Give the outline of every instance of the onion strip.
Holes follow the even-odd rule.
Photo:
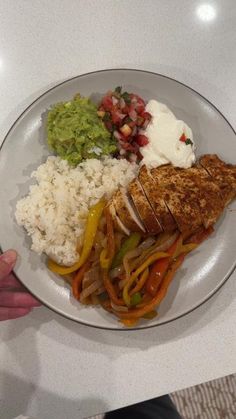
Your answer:
[[[113,303],[115,302],[111,301],[111,305],[112,309],[113,309],[118,312],[128,312],[128,307],[124,306],[119,306]]]
[[[144,262],[148,257],[157,252],[164,252],[169,249],[170,246],[174,243],[177,238],[179,234],[177,231],[170,236],[168,234],[168,237],[163,241],[160,240],[160,237],[153,246],[147,250],[144,251],[138,258],[133,261],[131,268],[133,270],[138,266]]]
[[[102,281],[100,280],[96,280],[81,292],[80,297],[80,301],[82,301],[84,300],[93,293],[100,287],[102,286]]]

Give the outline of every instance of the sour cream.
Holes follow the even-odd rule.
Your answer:
[[[182,120],[178,120],[167,106],[155,100],[150,100],[146,106],[146,110],[153,116],[144,133],[147,137],[149,141],[147,145],[140,148],[140,151],[143,157],[142,164],[146,164],[148,167],[153,168],[161,165],[170,163],[174,166],[182,168],[188,168],[192,166],[196,159],[194,151],[195,147],[193,140],[193,136],[191,128]],[[188,145],[184,142],[180,141],[180,137],[184,134],[186,138],[191,140]]]

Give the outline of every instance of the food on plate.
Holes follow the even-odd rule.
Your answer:
[[[120,86],[106,94],[98,105],[78,95],[71,101],[55,105],[49,112],[47,125],[48,143],[58,156],[51,156],[31,174],[37,183],[30,187],[29,194],[18,202],[16,208],[16,222],[25,228],[32,241],[32,250],[48,255],[48,268],[65,279],[71,286],[73,296],[83,304],[99,305],[117,317],[126,326],[133,326],[141,319],[153,319],[157,314],[156,310],[165,296],[176,272],[182,264],[187,254],[192,251],[214,231],[214,226],[226,207],[236,195],[236,166],[225,163],[217,156],[212,154],[204,155],[196,163],[195,148],[191,128],[183,121],[177,119],[167,106],[152,99],[147,103],[137,94],[124,91]]]
[[[82,161],[89,158],[101,158],[105,155],[110,155],[119,158],[125,158],[131,162],[141,162],[151,167],[155,167],[165,164],[172,163],[174,166],[188,168],[195,162],[195,147],[191,128],[183,120],[178,120],[170,109],[165,105],[153,99],[146,104],[143,98],[134,93],[122,91],[122,87],[117,87],[112,91],[108,91],[97,106],[91,99],[77,95],[70,101],[58,103],[49,110],[47,121],[47,141],[50,149],[62,158],[67,160],[70,164],[75,166]]]
[[[47,139],[49,147],[59,156],[66,160],[71,164],[75,166],[83,160],[91,158],[96,158],[115,153],[117,149],[115,142],[97,114],[97,106],[88,98],[84,98],[77,94],[74,99],[70,101],[58,103],[51,108],[48,114],[47,121]]]
[[[145,110],[145,102],[141,97],[136,94],[127,92],[127,91],[122,92],[122,87],[116,87],[114,91],[109,91],[103,98],[98,110],[98,114],[113,137],[117,142],[119,151],[119,155],[131,161],[138,161],[142,159],[142,156],[139,151],[140,148],[148,144],[148,139],[144,132],[151,119],[151,114]]]
[[[228,165],[220,160],[216,155],[206,155],[201,157],[199,163],[188,169],[182,169],[174,167],[171,165],[164,165],[158,168],[150,169],[145,166],[141,166],[137,179],[132,180],[126,191],[123,188],[115,192],[110,202],[111,212],[114,215],[113,207],[125,228],[130,232],[135,231],[151,232],[157,234],[163,231],[168,233],[177,229],[185,236],[191,235],[202,225],[207,228],[215,223],[227,205],[236,193],[236,170],[234,166]]]
[[[86,237],[92,215],[89,215],[80,260],[70,267],[63,267],[49,259],[48,268],[61,275],[72,275],[70,279],[74,297],[84,304],[99,304],[108,311],[114,314],[127,326],[133,326],[142,318],[152,318],[157,314],[155,310],[165,296],[176,272],[182,264],[187,254],[192,251],[214,231],[213,226],[221,215],[225,207],[236,195],[236,167],[225,163],[215,155],[206,155],[201,157],[198,163],[191,168],[185,169],[175,168],[171,165],[166,165],[153,169],[147,169],[146,166],[141,166],[138,176],[134,179],[128,185],[117,190],[106,204],[102,200],[98,205],[104,209],[99,213],[100,223],[96,217],[96,226],[92,238]],[[153,210],[149,213],[147,219],[140,216],[136,206],[140,196]],[[130,185],[135,185],[135,181],[138,187],[133,190],[133,198],[130,194]],[[157,230],[151,229],[152,219],[154,224],[158,226]],[[98,240],[102,233],[103,241]],[[89,212],[96,211],[94,206]],[[82,257],[86,251],[86,258]]]
[[[149,100],[144,111],[151,115],[151,119],[145,130],[144,134],[148,139],[147,145],[139,150],[143,158],[142,163],[154,168],[158,166],[170,163],[174,166],[182,168],[190,168],[195,161],[195,153],[194,155],[195,146],[193,140],[193,136],[191,128],[182,120],[178,120],[170,109],[166,105],[154,100]]]
[[[125,187],[137,173],[138,166],[130,163],[125,160],[119,160],[108,157],[101,160],[95,159],[87,159],[76,167],[70,166],[67,161],[50,155],[46,162],[38,167],[30,176],[38,182],[30,186],[29,194],[17,203],[15,216],[18,224],[24,227],[32,240],[32,250],[40,254],[45,253],[59,263],[65,265],[70,265],[76,262],[79,257],[79,245],[83,235],[89,208],[104,196],[106,200],[110,198],[117,188]]]

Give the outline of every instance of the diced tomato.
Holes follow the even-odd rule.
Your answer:
[[[136,105],[136,110],[138,114],[138,115],[142,115],[143,111],[144,113],[145,107],[143,105],[139,104]]]
[[[142,104],[145,108],[145,103],[143,99],[138,95],[133,93],[131,93],[130,96],[131,100],[134,99],[136,99],[138,104]]]
[[[139,146],[138,148],[138,146],[135,142],[131,143],[127,142],[123,143],[122,144],[122,148],[123,146],[124,150],[137,154]]]
[[[144,135],[138,134],[135,138],[135,140],[140,147],[142,147],[148,144],[148,142],[149,142],[147,137]]]
[[[182,142],[186,142],[186,137],[184,133],[183,133],[179,140]]]
[[[110,96],[105,96],[102,100],[102,105],[106,111],[112,110],[113,106],[113,104],[112,97]]]
[[[128,114],[129,110],[129,106],[125,104],[126,105],[122,108],[122,112],[125,114]]]
[[[135,121],[131,121],[129,122],[128,123],[129,127],[133,129],[136,125],[136,122]]]
[[[148,139],[145,134],[145,129],[151,119],[151,114],[145,111],[145,102],[141,97],[134,93],[130,93],[126,91],[122,93],[121,86],[118,91],[117,88],[114,92],[110,91],[104,96],[98,109],[98,114],[102,119],[107,129],[113,134],[113,138],[117,140],[119,149],[118,158],[125,158],[131,161],[142,160],[143,157],[139,151],[139,148],[148,144]]]
[[[115,125],[116,124],[120,125],[125,116],[126,115],[116,110],[115,110],[111,112],[111,115],[112,121]]]

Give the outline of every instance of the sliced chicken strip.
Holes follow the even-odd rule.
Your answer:
[[[112,201],[110,201],[108,205],[109,210],[111,215],[112,215],[113,221],[116,228],[118,230],[127,235],[131,234],[130,233],[130,230],[125,226],[119,218],[117,214],[114,206]]]
[[[236,196],[236,166],[224,163],[217,155],[205,155],[200,158],[200,164],[205,168],[212,178],[215,183],[219,185],[221,193],[222,198],[224,202],[224,206],[227,206],[232,199]]]
[[[144,224],[148,233],[153,234],[157,234],[163,231],[162,230],[161,226],[157,219],[153,210],[138,180],[139,179],[134,179],[128,187],[128,191],[131,197],[135,207],[138,213],[140,218]]]
[[[117,214],[122,223],[131,231],[141,232],[145,232],[146,230],[131,204],[124,188],[121,188],[114,194],[113,199],[113,203]]]
[[[150,172],[146,167],[147,166],[142,166],[139,173],[138,179],[152,208],[160,225],[165,232],[170,232],[176,230],[177,225],[166,204],[163,193],[163,189],[156,181],[152,176]]]

